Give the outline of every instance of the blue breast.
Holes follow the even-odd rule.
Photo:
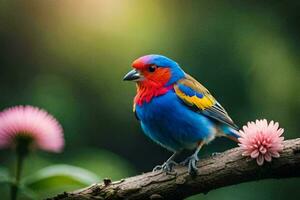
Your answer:
[[[140,120],[142,128],[145,134],[153,140],[171,151],[178,151],[182,149],[186,149],[195,148],[197,143],[202,140],[208,141],[214,137],[215,131],[214,127],[215,123],[205,116],[195,112],[185,105],[183,103],[172,90],[163,95],[153,98],[149,103],[145,103],[141,106],[137,105],[136,110],[137,115]]]

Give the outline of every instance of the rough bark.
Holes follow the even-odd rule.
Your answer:
[[[275,159],[270,163],[265,163],[262,167],[258,166],[254,160],[241,156],[241,151],[237,148],[229,150],[219,155],[200,160],[198,163],[199,170],[197,176],[190,176],[187,172],[187,168],[182,166],[175,167],[175,174],[168,174],[161,172],[151,172],[114,182],[110,182],[107,178],[103,183],[95,184],[86,188],[73,192],[66,192],[49,199],[58,200],[99,200],[103,199],[114,200],[126,199],[131,200],[145,200],[150,199],[179,200],[195,194],[203,193],[207,193],[211,190],[226,186],[257,180],[273,178],[279,178],[300,177],[300,138],[296,139],[284,141],[284,149],[279,158]]]

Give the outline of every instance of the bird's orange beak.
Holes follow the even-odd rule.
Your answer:
[[[125,75],[123,79],[125,81],[138,81],[142,79],[143,77],[140,73],[140,72],[135,69],[132,70]]]

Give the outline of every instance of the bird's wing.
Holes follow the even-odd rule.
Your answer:
[[[238,128],[233,121],[229,116],[226,111],[217,101],[210,93],[207,89],[196,80],[192,77],[190,75],[186,74],[186,76],[175,84],[174,87],[175,92],[180,99],[188,106],[189,106],[197,111],[222,123],[224,123],[237,130],[238,130]]]

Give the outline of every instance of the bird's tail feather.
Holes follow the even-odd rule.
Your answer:
[[[238,139],[240,136],[238,131],[228,126],[222,126],[221,129],[222,133],[223,131],[224,136],[236,142],[238,142]]]

